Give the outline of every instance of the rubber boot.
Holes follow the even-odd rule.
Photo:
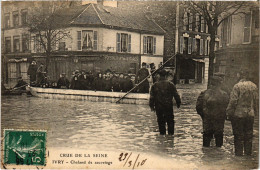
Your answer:
[[[242,156],[243,154],[244,146],[244,142],[242,137],[237,135],[235,135],[234,138],[235,153],[236,156]]]
[[[250,136],[246,137],[245,136],[244,143],[244,153],[247,155],[251,155],[252,153],[252,137],[248,137]]]
[[[210,145],[211,140],[212,138],[212,134],[203,134],[203,146],[205,147],[209,147]]]
[[[223,144],[223,134],[216,134],[215,137],[215,142],[217,147],[221,147]]]

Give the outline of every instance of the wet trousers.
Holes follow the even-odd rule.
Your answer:
[[[235,156],[236,155],[239,156],[242,156],[244,151],[244,154],[249,155],[251,155],[252,151],[252,147],[253,129],[254,117],[247,117],[245,118],[232,118],[231,120],[233,133],[234,135]]]
[[[164,107],[158,107],[160,108],[156,108],[157,120],[159,128],[160,134],[161,135],[165,135],[166,133],[166,124],[167,122],[168,130],[168,134],[170,135],[174,135],[174,122],[173,107],[166,108]]]
[[[210,143],[214,136],[216,144],[217,147],[221,147],[223,144],[223,139],[224,125],[225,119],[218,119],[210,117],[204,117],[203,120],[203,146],[205,147],[209,147],[210,145]]]

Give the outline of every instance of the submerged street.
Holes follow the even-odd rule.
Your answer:
[[[258,167],[258,145],[259,135],[258,120],[255,119],[253,149],[253,155],[249,157],[235,157],[233,150],[233,136],[230,122],[226,121],[225,125],[224,140],[224,146],[221,148],[216,148],[213,140],[211,148],[202,148],[202,122],[200,117],[196,112],[195,108],[196,100],[199,94],[204,88],[196,85],[183,86],[177,87],[182,96],[182,105],[180,109],[174,107],[175,125],[175,133],[174,137],[162,136],[159,135],[155,112],[151,112],[148,105],[137,105],[93,102],[85,101],[57,100],[45,99],[27,96],[2,96],[2,117],[1,123],[2,133],[4,128],[15,129],[42,129],[47,130],[47,147],[54,147],[73,148],[95,150],[117,150],[122,151],[127,150],[139,152],[155,154],[162,157],[182,160],[194,163],[197,167],[196,168],[211,166],[217,168],[223,166],[225,167],[230,166],[235,169],[253,169]]]

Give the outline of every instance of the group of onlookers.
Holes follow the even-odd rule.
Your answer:
[[[147,79],[151,72],[155,71],[155,67],[153,63],[150,66],[151,70],[148,71],[146,63],[142,63],[142,68],[136,73],[138,74],[124,73],[114,72],[108,69],[104,73],[100,72],[96,74],[93,74],[92,71],[80,70],[82,71],[76,70],[74,71],[71,78],[66,77],[66,73],[62,73],[57,81],[58,82],[52,82],[48,81],[46,74],[45,66],[41,63],[39,68],[34,60],[28,69],[28,74],[30,77],[30,83],[32,86],[45,87],[81,90],[87,90],[104,91],[123,92],[127,92],[137,85],[139,86],[130,92],[143,93],[149,93],[150,85],[158,80],[158,74],[153,74],[149,80]]]

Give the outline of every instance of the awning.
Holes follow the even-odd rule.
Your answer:
[[[197,62],[205,63],[203,62],[206,62],[202,59],[191,59]]]

